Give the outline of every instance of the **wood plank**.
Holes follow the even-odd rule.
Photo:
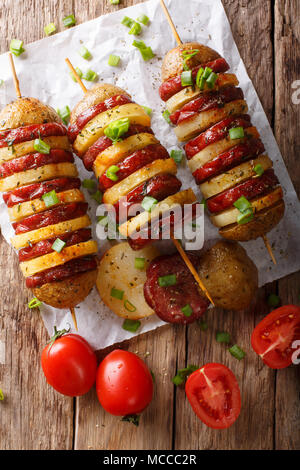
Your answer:
[[[268,312],[265,301],[268,290],[272,292],[276,289],[276,282],[266,288],[261,289],[254,306],[245,312],[225,312],[220,309],[209,310],[208,318],[209,330],[205,332],[200,332],[196,325],[191,325],[188,330],[188,350],[186,363],[201,366],[210,362],[219,362],[228,366],[235,374],[240,385],[242,397],[242,409],[240,417],[235,424],[227,430],[220,432],[208,428],[197,419],[185,397],[184,389],[177,390],[177,408],[175,449],[273,449],[274,391],[274,372],[264,366],[253,351],[250,345],[250,338],[255,324]],[[238,2],[222,0],[229,19],[234,37],[249,74],[260,97],[270,122],[272,121],[273,98],[273,69],[271,36],[272,26],[271,1],[260,2],[259,0]],[[247,354],[246,358],[240,362],[231,356],[226,347],[217,343],[215,337],[216,331],[227,331],[231,333],[233,342],[238,344]]]
[[[298,132],[300,124],[300,104],[293,103],[292,94],[296,91],[292,86],[295,81],[299,80],[300,28],[299,20],[300,10],[300,3],[296,0],[276,0],[275,5],[275,73],[276,93],[275,134],[286,163],[290,175],[299,196],[300,194],[300,180],[299,163],[300,137]],[[299,404],[300,382],[300,371],[299,366],[292,366],[287,369],[278,371],[276,377],[276,411],[275,434],[275,449],[300,449],[300,413]],[[279,295],[283,304],[299,304],[300,273],[296,273],[284,279],[279,282]]]

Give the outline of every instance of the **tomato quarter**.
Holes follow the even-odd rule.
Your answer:
[[[85,339],[78,335],[70,334],[63,335],[55,330],[57,338],[43,349],[41,360],[42,368],[48,383],[57,391],[61,394],[74,397],[83,395],[89,391],[95,382],[96,377],[97,363],[96,356],[92,349]]]
[[[153,380],[150,371],[144,362],[136,355],[130,352],[121,350],[115,350],[106,356],[99,366],[97,373],[96,383],[96,387],[98,398],[103,408],[112,415],[121,416],[135,415],[140,413],[148,406],[152,399],[153,393]]]
[[[230,427],[236,420],[240,414],[241,404],[241,397],[238,383],[232,371],[222,364],[214,363],[209,363],[191,374],[186,383],[185,389],[187,397],[194,411],[203,423],[212,428],[217,429],[224,429]]]
[[[262,359],[265,364],[274,369],[279,369],[287,367],[292,363],[292,355],[295,351],[292,347],[293,342],[300,339],[300,308],[293,305],[286,305],[275,310],[268,315],[257,325],[252,334],[251,343],[254,350]]]

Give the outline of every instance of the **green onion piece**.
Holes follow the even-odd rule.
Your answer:
[[[190,317],[193,313],[193,311],[190,305],[188,304],[181,309],[181,310],[183,314],[187,317]]]
[[[234,127],[236,128],[231,128],[229,131],[229,135],[231,140],[240,139],[240,138],[244,138],[244,131],[243,127]]]
[[[115,166],[117,165],[112,165],[106,172],[106,176],[112,181],[118,181],[118,177],[116,173],[119,171],[119,167]]]
[[[177,283],[177,279],[175,274],[172,274],[164,276],[158,278],[158,283],[160,287],[166,287],[175,285]]]
[[[134,40],[132,44],[135,47],[139,49],[145,49],[147,48],[146,44],[142,41],[136,40]]]
[[[255,173],[259,176],[262,176],[263,172],[264,174],[264,169],[261,164],[257,164],[254,168]]]
[[[224,343],[229,344],[231,340],[231,337],[229,333],[225,332],[217,332],[216,334],[216,338],[217,342],[222,343]]]
[[[96,80],[98,77],[97,73],[93,71],[90,69],[88,69],[85,73],[82,78],[88,81],[92,81],[92,82]]]
[[[77,66],[75,69],[79,78],[82,78],[83,77],[83,73]],[[73,73],[71,72],[70,71],[70,75],[73,81],[76,82],[77,82],[77,81]]]
[[[253,220],[254,216],[253,210],[251,209],[247,209],[247,210],[241,213],[237,216],[237,223],[240,225],[246,224]]]
[[[55,32],[56,32],[56,27],[54,23],[50,23],[44,27],[44,31],[47,37],[48,36],[49,36]]]
[[[235,201],[233,205],[241,212],[243,212],[247,210],[252,208],[251,203],[243,196],[242,196],[236,201]]]
[[[181,385],[184,383],[188,376],[194,372],[199,369],[199,367],[194,365],[188,365],[186,368],[178,370],[176,376],[175,375],[172,379],[172,382],[177,386]]]
[[[150,117],[152,113],[152,109],[151,108],[146,106],[142,106],[142,107],[146,113],[147,113]]]
[[[110,2],[112,5],[116,5],[119,4],[120,0],[110,0]]]
[[[40,138],[34,140],[34,149],[38,152],[44,154],[49,154],[50,152],[51,147],[45,142]]]
[[[101,204],[102,203],[103,195],[101,191],[99,190],[98,190],[93,194],[91,195],[92,199],[93,199],[99,204]]]
[[[189,51],[184,51],[182,52],[183,66],[184,70],[186,71],[190,70],[190,68],[187,63],[188,59],[189,60],[199,52],[199,50],[191,50]]]
[[[193,85],[192,72],[193,71],[183,71],[181,75],[181,83],[183,87]]]
[[[100,225],[104,226],[104,227],[108,225],[109,221],[108,216],[98,216],[97,221]]]
[[[134,333],[138,330],[141,325],[141,322],[137,320],[135,320],[125,319],[123,323],[122,328],[127,331]]]
[[[67,125],[69,121],[71,112],[69,106],[64,106],[63,108],[59,109],[57,109],[57,112],[61,118],[65,125]]]
[[[4,395],[2,389],[0,389],[0,401],[3,401],[4,399]]]
[[[133,26],[134,22],[135,21],[127,16],[125,16],[121,22],[121,23],[129,28],[131,28]]]
[[[128,300],[126,299],[124,302],[124,306],[126,310],[132,313],[136,311],[136,307]]]
[[[28,303],[28,306],[30,309],[37,308],[42,305],[42,302],[35,297]]]
[[[63,23],[65,27],[70,27],[75,25],[76,24],[76,20],[74,14],[70,14],[72,15],[69,15],[63,18]]]
[[[120,56],[115,55],[111,54],[109,57],[108,61],[108,65],[115,67],[119,65],[120,60]]]
[[[181,150],[171,150],[170,155],[170,157],[177,163],[175,164],[180,164],[182,160],[183,156],[183,151]]]
[[[275,294],[270,294],[267,300],[268,305],[271,307],[275,307],[279,306],[280,302],[280,297]]]
[[[206,81],[203,75],[200,79],[199,84],[198,86],[201,91],[204,90]]]
[[[244,358],[246,354],[239,346],[235,344],[235,345],[228,349],[228,350],[232,356],[233,356],[237,359],[240,360]]]
[[[140,35],[142,31],[142,27],[141,27],[140,23],[136,22],[134,22],[129,32],[130,35],[134,35],[136,36]]]
[[[202,332],[203,331],[207,331],[208,327],[208,323],[204,321],[198,321],[199,326]]]
[[[115,298],[119,300],[122,300],[124,295],[124,291],[114,288],[112,288],[110,293],[111,297]]]
[[[91,59],[92,55],[88,49],[83,45],[82,45],[78,51],[78,54],[86,60],[87,60]]]
[[[149,17],[144,14],[141,14],[137,19],[137,21],[145,25],[145,26],[148,25],[149,21],[150,21]]]
[[[53,190],[49,192],[44,194],[42,197],[46,207],[50,207],[59,203],[60,201],[57,195],[55,190]]]
[[[107,137],[111,139],[114,143],[121,140],[121,137],[128,132],[130,124],[130,122],[129,118],[123,118],[112,122],[105,128],[104,133]]]
[[[58,253],[60,253],[65,246],[66,246],[66,242],[62,241],[61,239],[57,238],[54,242],[52,246],[52,249]]]
[[[207,85],[209,88],[213,88],[214,87],[217,80],[218,76],[216,73],[212,72],[209,76],[206,81]]]
[[[170,118],[170,112],[167,110],[165,110],[162,114],[164,118],[168,124],[172,124]]]
[[[198,70],[196,78],[196,84],[200,89],[200,82],[204,72],[204,70],[202,67]]]
[[[201,200],[200,204],[204,205],[204,209],[205,209],[209,208],[207,206],[207,202],[205,198],[201,198],[203,199]]]
[[[140,49],[141,54],[144,61],[148,61],[155,57],[155,54],[153,52],[151,47],[145,47],[147,48]]]
[[[0,87],[4,84],[4,80],[2,79],[0,79]]]
[[[143,270],[145,267],[145,260],[146,262],[145,258],[137,258],[136,256],[134,265],[136,269]]]
[[[141,204],[142,208],[146,211],[150,213],[153,208],[158,202],[156,199],[150,196],[145,196]]]
[[[16,56],[20,56],[25,50],[23,47],[23,41],[17,39],[13,39],[10,44],[10,52],[12,53]]]
[[[207,79],[210,75],[213,72],[211,68],[207,67],[206,66],[203,73],[203,77],[206,81]]]
[[[86,189],[93,191],[94,190],[96,186],[96,182],[94,180],[90,179],[84,179],[82,182],[82,186]]]

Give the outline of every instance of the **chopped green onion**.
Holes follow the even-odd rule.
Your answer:
[[[35,297],[28,303],[28,306],[30,309],[37,308],[42,305],[42,302]]]
[[[244,358],[246,354],[239,346],[235,344],[235,345],[228,349],[228,350],[232,356],[233,356],[237,359],[240,360]]]
[[[111,54],[109,57],[108,61],[108,65],[115,67],[119,65],[120,60],[120,56],[115,55]]]
[[[267,300],[268,305],[271,307],[275,307],[279,306],[280,302],[280,297],[275,294],[270,294]]]
[[[145,62],[153,58],[155,55],[153,52],[151,47],[147,47],[145,43],[142,41],[140,41],[134,40],[132,45],[140,50],[140,52]]]
[[[97,73],[95,72],[90,69],[88,69],[85,73],[82,78],[88,81],[95,81],[98,77]]]
[[[146,262],[145,258],[137,258],[136,256],[134,265],[136,269],[143,270],[145,267],[145,260]]]
[[[257,164],[254,168],[255,173],[259,176],[262,176],[263,172],[264,174],[264,169],[261,164]]]
[[[124,306],[126,310],[132,313],[136,311],[136,307],[128,300],[126,299],[124,302]]]
[[[96,182],[94,180],[90,179],[84,179],[82,182],[82,186],[87,189],[92,191],[94,190],[96,186]]]
[[[34,149],[38,152],[44,154],[49,154],[51,149],[51,147],[45,142],[40,138],[34,140]]]
[[[247,210],[252,208],[251,203],[243,196],[242,196],[236,201],[235,201],[233,205],[241,212],[243,212]]]
[[[111,139],[113,143],[120,141],[122,136],[128,132],[130,124],[130,122],[129,118],[123,118],[112,122],[105,128],[104,133],[107,137]]]
[[[99,204],[101,204],[102,203],[103,195],[101,191],[99,190],[98,190],[93,194],[91,195],[92,199],[93,199]]]
[[[153,208],[158,202],[157,199],[154,198],[150,196],[145,196],[141,204],[142,208],[146,211],[150,213]]]
[[[187,317],[190,317],[193,313],[193,311],[190,305],[188,304],[181,309],[181,310],[183,314]]]
[[[148,115],[149,116],[151,116],[152,112],[152,109],[151,108],[146,106],[142,106],[142,107],[144,110]]]
[[[10,52],[12,53],[16,56],[20,56],[25,50],[23,47],[23,41],[17,39],[13,39],[10,44]]]
[[[201,204],[204,206],[204,210],[205,209],[209,208],[207,206],[207,202],[205,198],[202,198],[201,202],[199,203]]]
[[[3,401],[4,399],[4,395],[2,389],[0,389],[0,401]]]
[[[206,81],[204,77],[205,76],[202,76],[199,81],[199,85],[198,86],[201,91],[204,90]]]
[[[66,106],[60,109],[57,109],[57,112],[58,114],[61,118],[65,125],[67,125],[69,121],[71,112],[69,106]]]
[[[141,325],[141,322],[137,320],[135,320],[125,319],[123,323],[122,328],[127,331],[134,333],[138,330]]]
[[[62,241],[61,239],[57,238],[54,242],[52,246],[52,249],[58,253],[60,253],[65,246],[66,246],[66,242]]]
[[[175,274],[172,274],[164,276],[158,278],[158,283],[160,287],[166,287],[175,285],[177,283],[177,279]]]
[[[184,51],[182,52],[183,66],[184,70],[186,71],[190,70],[190,68],[187,63],[188,59],[189,60],[199,52],[198,48],[197,50]]]
[[[56,27],[54,23],[50,23],[44,27],[44,31],[47,36],[48,36],[54,33],[55,31],[56,33]]]
[[[149,17],[144,14],[141,14],[137,19],[137,21],[145,25],[146,26],[147,26],[150,20]]]
[[[206,331],[208,328],[208,323],[204,321],[198,321],[199,326],[201,330],[202,331]]]
[[[0,87],[4,84],[4,80],[2,79],[0,79]]]
[[[65,27],[70,27],[75,25],[76,24],[76,20],[74,14],[70,14],[72,15],[69,15],[63,18],[63,23]]]
[[[175,164],[180,164],[182,160],[183,156],[183,151],[181,150],[171,150],[170,155],[170,157],[177,163]]]
[[[143,42],[145,41],[134,40],[132,44],[135,47],[139,49],[146,49],[147,47],[145,43]]]
[[[213,88],[214,87],[217,80],[218,76],[216,73],[212,72],[209,76],[206,81],[207,85],[209,88]]]
[[[244,137],[244,128],[242,127],[234,127],[236,128],[231,128],[229,131],[229,135],[231,140],[239,139]]]
[[[49,192],[44,194],[42,197],[46,207],[50,207],[59,203],[60,201],[57,195],[55,190],[53,190]]]
[[[176,376],[175,375],[172,379],[172,382],[177,386],[181,385],[184,383],[188,376],[194,372],[199,369],[199,367],[194,365],[188,365],[186,368],[178,370]]]
[[[222,343],[224,343],[229,344],[231,340],[231,337],[229,333],[225,332],[217,332],[216,334],[216,338],[217,342]]]
[[[82,45],[78,51],[78,54],[86,60],[87,60],[91,59],[92,55],[88,49],[83,45]]]
[[[203,77],[206,81],[207,79],[210,75],[213,72],[211,68],[207,67],[206,66],[203,73]]]
[[[204,72],[204,70],[201,66],[197,73],[196,80],[196,84],[200,89],[200,81]]]
[[[171,113],[167,110],[165,110],[162,114],[167,123],[171,124],[170,115]]]
[[[97,222],[101,225],[104,226],[104,227],[108,225],[109,221],[108,216],[100,216],[97,218]]]
[[[142,31],[142,27],[141,27],[140,23],[136,22],[134,22],[129,32],[130,35],[134,35],[136,36],[140,35]]]
[[[192,72],[193,71],[183,71],[181,75],[181,84],[184,88],[184,86],[188,86],[193,85]]]
[[[75,69],[79,78],[82,78],[83,77],[83,73],[77,66]],[[77,82],[77,81],[73,73],[71,72],[70,71],[70,75],[73,81],[76,82]]]
[[[124,295],[124,291],[114,288],[112,288],[110,293],[111,297],[115,298],[119,300],[122,300]]]
[[[121,22],[121,23],[129,28],[131,28],[134,23],[134,20],[126,16],[125,16]]]
[[[246,224],[253,220],[254,216],[253,210],[252,208],[244,211],[237,216],[237,223],[240,225]]]
[[[111,168],[110,166],[106,172],[106,176],[112,181],[118,181],[118,177],[116,173],[119,171],[119,167],[115,166],[117,165],[112,165]]]
[[[112,5],[116,5],[119,4],[120,0],[110,0],[110,2]]]

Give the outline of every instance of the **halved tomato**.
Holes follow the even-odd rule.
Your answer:
[[[236,420],[240,414],[241,404],[241,398],[239,386],[235,376],[230,369],[223,365],[218,363],[209,363],[196,371],[190,375],[186,383],[185,389],[187,397],[194,411],[203,423],[214,429],[224,429],[230,427]]]
[[[293,341],[300,340],[300,307],[292,305],[286,305],[275,310],[268,315],[257,325],[252,334],[251,343],[254,350],[262,359],[265,364],[274,369],[281,369],[289,366],[292,362],[292,355],[294,351],[292,348]]]

